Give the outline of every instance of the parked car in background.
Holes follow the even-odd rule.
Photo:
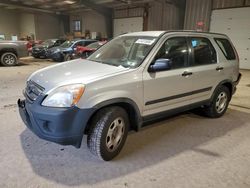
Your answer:
[[[97,41],[98,40],[86,39],[73,39],[75,40],[66,41],[60,46],[52,48],[48,51],[48,56],[54,61],[59,62],[71,60],[73,58],[71,58],[74,51],[76,50],[77,46],[86,46]]]
[[[27,41],[7,41],[4,40],[0,41],[0,63],[4,66],[13,66],[18,64],[18,58],[24,57],[28,56],[27,43]]]
[[[59,46],[67,40],[65,39],[50,39],[46,40],[39,45],[35,45],[32,49],[32,56],[36,58],[48,58],[48,49]]]
[[[100,47],[104,45],[104,44],[108,42],[106,41],[97,41],[99,42],[95,42],[86,46],[77,46],[77,47],[73,54],[72,55],[72,59],[82,58],[84,59],[88,57],[90,55]]]
[[[36,45],[42,44],[43,41],[41,40],[29,40],[27,44],[27,48],[30,55],[32,55],[32,48]]]

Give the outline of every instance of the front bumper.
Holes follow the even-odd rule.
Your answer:
[[[48,54],[47,55],[47,50],[46,49],[43,49],[39,50],[32,50],[32,56],[34,57],[43,58],[47,58]]]
[[[64,60],[64,56],[63,53],[59,52],[55,52],[57,53],[53,53],[49,55],[49,59],[50,57],[53,61],[60,62]]]
[[[87,125],[88,121],[94,112],[94,109],[79,109],[78,107],[64,108],[59,108],[45,107],[40,104],[46,96],[40,96],[36,101],[32,102],[27,99],[25,100],[18,100],[19,113],[23,121],[29,129],[39,137],[43,139],[63,145],[72,145],[78,148],[81,146],[81,143],[84,132]]]

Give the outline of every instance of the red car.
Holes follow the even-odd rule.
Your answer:
[[[30,55],[32,52],[32,47],[33,47],[38,44],[40,44],[44,41],[40,40],[29,40],[27,44],[27,48]]]
[[[77,46],[77,47],[73,55],[73,58],[71,59],[82,58],[86,58],[92,53],[98,49],[100,47],[106,43],[108,41],[97,41],[99,42],[95,42],[88,45],[84,47],[85,46]]]

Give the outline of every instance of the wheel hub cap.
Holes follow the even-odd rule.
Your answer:
[[[15,63],[15,58],[11,55],[6,55],[4,58],[4,62],[7,64],[11,65]]]
[[[216,102],[216,109],[218,113],[222,113],[225,109],[227,105],[227,94],[225,92],[221,92],[218,96]]]
[[[112,152],[113,151],[119,146],[123,137],[124,133],[124,126],[125,128],[124,120],[120,117],[116,119],[110,124],[106,138],[106,146],[108,150]]]

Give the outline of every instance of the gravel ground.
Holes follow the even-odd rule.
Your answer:
[[[86,138],[85,136],[80,150],[70,146],[62,146],[42,140],[26,129],[19,116],[16,101],[22,94],[26,79],[32,72],[40,68],[45,67],[54,63],[42,60],[36,61],[30,58],[24,60],[20,66],[14,67],[0,67],[0,140],[0,187],[31,188],[72,187],[112,187],[161,188],[175,188],[179,187],[186,188],[201,188],[205,187],[228,188],[250,188],[250,87],[246,86],[250,83],[250,71],[242,71],[243,77],[236,95],[233,99],[225,116],[219,119],[208,119],[189,112],[155,123],[139,132],[130,134],[124,148],[119,156],[111,162],[102,162],[92,156],[86,147]]]

